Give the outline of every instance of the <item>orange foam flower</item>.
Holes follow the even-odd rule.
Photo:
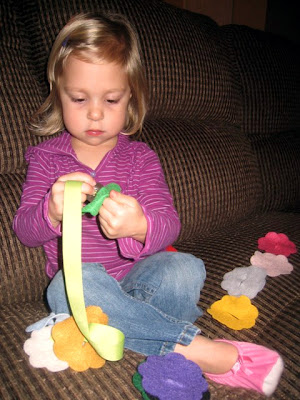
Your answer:
[[[245,329],[253,327],[258,316],[258,312],[257,308],[253,305],[248,297],[243,295],[239,297],[224,295],[221,300],[215,302],[211,306],[207,311],[215,319],[232,329],[237,330]]]
[[[78,371],[84,371],[89,368],[100,368],[104,366],[105,360],[101,357],[98,354],[91,345],[87,342],[77,326],[77,325],[73,317],[69,318],[56,324],[52,329],[52,337],[54,341],[54,345],[53,349],[56,356],[61,360],[66,361],[73,370]],[[107,315],[103,313],[100,307],[90,306],[86,308],[88,323],[97,323],[107,325],[108,323],[108,319]]]

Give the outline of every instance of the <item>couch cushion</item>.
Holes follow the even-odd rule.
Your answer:
[[[286,132],[300,126],[300,45],[278,36],[244,26],[234,25],[222,26],[223,33],[228,42],[228,55],[231,59],[232,65],[240,85],[240,90],[242,94],[242,130],[249,135],[256,134],[266,134],[282,132]]]
[[[2,91],[0,99],[1,119],[0,172],[2,173],[18,171],[25,166],[24,151],[30,144],[36,144],[42,140],[32,136],[29,132],[27,124],[28,119],[39,106],[42,100],[40,88],[31,68],[30,48],[28,43],[25,39],[24,32],[26,28],[23,23],[19,18],[20,17],[16,2],[10,1],[0,3],[0,10],[2,30],[6,33],[0,36],[0,50],[1,58],[0,67],[1,87]]]
[[[17,238],[12,229],[12,223],[21,195],[21,189],[24,177],[24,174],[16,174],[10,174],[0,175],[0,227],[1,225],[0,234],[1,249],[0,256],[0,306],[4,304],[15,304],[27,301],[41,299],[48,280],[45,274],[45,257],[42,248],[37,248],[31,249],[22,245]]]
[[[300,127],[298,131],[291,131],[278,133],[271,135],[256,134],[251,135],[251,141],[252,147],[257,156],[259,168],[261,172],[262,185],[263,189],[263,204],[262,206],[264,211],[273,210],[289,210],[300,211]]]
[[[228,293],[220,287],[225,273],[237,267],[250,266],[250,258],[258,248],[257,243],[258,238],[262,237],[270,231],[284,233],[296,244],[298,252],[288,258],[294,269],[289,275],[282,275],[272,278],[267,276],[267,282],[265,286],[251,302],[258,308],[259,315],[253,328],[236,331],[229,328],[215,320],[206,312],[197,322],[205,335],[212,338],[223,337],[236,340],[253,342],[276,349],[283,357],[285,364],[285,369],[278,388],[271,399],[294,399],[298,398],[300,388],[299,381],[296,377],[300,375],[299,332],[299,304],[300,271],[298,267],[300,260],[300,244],[299,237],[300,217],[299,213],[274,212],[266,214],[261,214],[220,230],[209,235],[201,235],[188,241],[177,245],[178,250],[193,253],[204,260],[207,271],[207,278],[200,299],[200,305],[205,311],[215,302]],[[232,391],[228,399],[235,398]]]

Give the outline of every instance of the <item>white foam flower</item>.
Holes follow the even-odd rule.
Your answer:
[[[238,297],[244,295],[251,299],[255,298],[259,291],[261,291],[265,285],[266,281],[267,271],[263,268],[255,266],[250,266],[248,267],[238,267],[229,272],[224,275],[221,285],[222,288],[227,291],[229,295]]]
[[[51,331],[53,326],[46,326],[41,329],[33,331],[30,338],[25,341],[23,348],[26,354],[29,355],[29,361],[32,366],[36,368],[46,368],[52,372],[56,372],[64,370],[70,367],[68,363],[57,358],[53,350],[54,343],[51,336]]]

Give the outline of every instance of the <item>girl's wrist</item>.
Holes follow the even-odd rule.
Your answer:
[[[57,220],[52,216],[51,211],[51,206],[50,201],[51,203],[50,196],[50,192],[48,192],[45,197],[44,200],[43,212],[43,216],[47,223],[50,228],[56,231],[57,231],[60,225],[60,221]]]
[[[51,224],[53,227],[54,228],[56,229],[60,224],[60,221],[58,221],[50,217],[52,216],[48,215],[49,220]]]
[[[145,216],[144,214],[141,220],[141,223],[138,224],[139,232],[138,232],[132,236],[133,239],[138,241],[142,243],[143,244],[145,243],[147,231],[147,221]]]
[[[52,216],[50,209],[48,207],[48,214],[47,212],[48,219],[54,229],[55,229],[59,226],[61,221],[57,220],[56,218]]]

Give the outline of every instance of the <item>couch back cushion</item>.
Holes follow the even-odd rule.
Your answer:
[[[248,218],[256,212],[262,202],[262,191],[260,175],[255,155],[252,151],[250,143],[241,135],[238,128],[230,124],[207,120],[201,122],[186,120],[157,119],[146,122],[141,139],[149,144],[157,153],[160,157],[171,192],[182,223],[182,229],[179,241],[186,241],[236,222],[244,218]]]
[[[249,28],[245,26],[231,25],[220,28],[227,43],[228,54],[232,61],[232,68],[240,84],[240,90],[242,94],[242,110],[241,131],[251,140],[252,148],[257,157],[257,164],[260,171],[263,191],[262,210],[299,210],[300,182],[300,45],[277,36]]]
[[[0,99],[1,119],[1,133],[0,138],[1,142],[0,151],[0,173],[6,173],[18,171],[24,167],[24,152],[30,144],[36,144],[41,141],[41,138],[33,137],[29,132],[27,124],[29,118],[39,106],[42,100],[42,95],[39,83],[35,78],[32,69],[30,44],[26,39],[24,32],[26,28],[20,18],[20,11],[17,7],[17,2],[9,1],[0,3],[0,10],[2,30],[0,37],[0,52],[1,56],[0,65],[1,95]]]
[[[300,211],[300,127],[298,130],[288,131],[270,135],[251,135],[251,141],[252,147],[257,156],[257,161],[261,175],[263,196],[262,209],[264,211],[274,210],[291,211]]]
[[[36,74],[40,79],[40,83],[44,83],[45,68],[49,52],[57,34],[71,16],[79,12],[94,11],[109,11],[125,14],[129,20],[135,27],[139,37],[150,90],[150,114],[155,117],[204,118],[221,118],[232,122],[236,121],[236,100],[239,95],[238,89],[233,85],[230,62],[221,44],[220,30],[214,21],[205,16],[184,11],[173,7],[159,0],[121,0],[99,1],[80,0],[57,2],[42,0],[24,0],[23,5],[26,9],[23,20],[26,27],[26,33],[30,39]]]
[[[296,127],[300,128],[300,45],[275,35],[270,34],[244,26],[234,25],[229,25],[221,28],[223,35],[223,39],[227,41],[228,56],[231,58],[232,68],[240,84],[240,90],[242,94],[242,118],[241,125],[242,131],[249,135],[255,135],[260,134],[265,135],[276,134],[280,132],[288,132]]]
[[[46,66],[50,50],[57,34],[72,15],[80,12],[105,10],[125,14],[135,27],[139,35],[150,95],[149,118],[179,118],[224,120],[233,123],[238,123],[240,119],[239,107],[240,101],[240,93],[232,75],[230,61],[221,44],[220,31],[216,23],[207,17],[180,10],[158,0],[120,0],[100,1],[78,0],[58,2],[43,0],[26,0],[19,2],[9,0],[1,3],[5,34],[0,41],[1,51],[4,101],[0,103],[3,110],[3,129],[5,133],[1,149],[1,172],[12,172],[24,166],[24,150],[30,145],[38,143],[41,139],[31,136],[28,130],[27,121],[48,93],[48,85],[46,79]]]

